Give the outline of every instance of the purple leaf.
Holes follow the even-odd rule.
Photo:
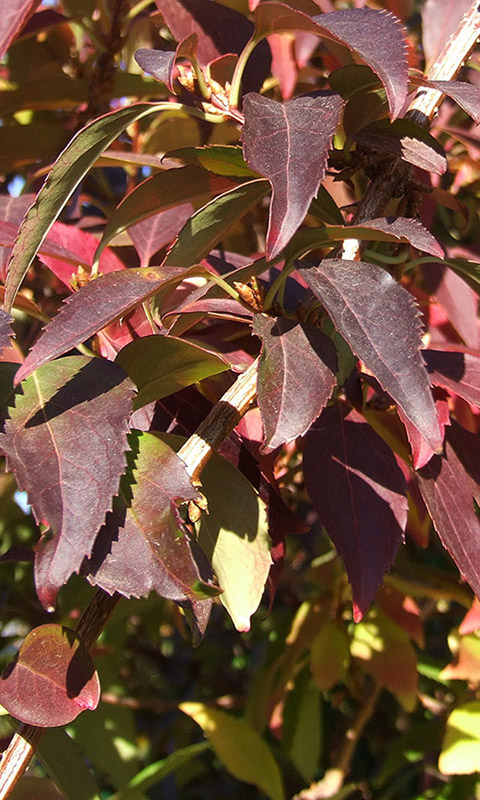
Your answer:
[[[201,65],[206,65],[225,54],[240,54],[253,32],[253,25],[244,15],[217,2],[213,8],[209,0],[156,0],[156,4],[175,40],[181,42],[193,33],[197,34],[198,42],[197,57]],[[268,45],[264,44],[257,48],[249,60],[244,75],[243,85],[251,91],[258,91],[269,71],[270,57]],[[214,25],[212,25],[212,12],[214,12]]]
[[[300,97],[283,104],[252,93],[244,98],[243,110],[245,117],[243,136],[243,146],[245,159],[251,168],[268,178],[272,186],[272,201],[270,211],[266,250],[267,259],[272,259],[285,247],[303,220],[325,174],[327,155],[344,104],[339,95],[329,95],[317,97]]]
[[[42,367],[22,387],[23,393],[17,395],[15,407],[5,425],[5,434],[0,435],[0,444],[7,457],[7,468],[14,472],[20,489],[27,491],[37,522],[47,521],[50,529],[40,542],[36,553],[35,576],[38,596],[46,608],[53,607],[58,590],[79,567],[84,557],[90,553],[95,537],[118,490],[120,477],[125,468],[127,420],[132,410],[134,387],[121,368],[114,364],[100,359],[72,356]]]
[[[60,311],[44,329],[41,336],[28,355],[16,376],[17,383],[23,380],[41,365],[67,352],[73,347],[89,338],[114,320],[124,315],[163,287],[171,286],[184,271],[180,268],[151,267],[116,271],[102,276],[88,283],[77,292],[67,298]],[[109,303],[104,303],[107,296]]]
[[[353,138],[357,141],[372,148],[391,154],[426,171],[444,175],[447,169],[447,164],[444,150],[434,137],[410,120],[400,119],[391,123],[387,120],[379,120],[356,132]]]
[[[477,595],[480,595],[480,522],[474,509],[473,496],[479,503],[480,497],[480,447],[478,437],[470,433],[453,421],[446,433],[445,453],[441,456],[434,456],[427,466],[417,472],[418,482],[422,496],[436,530],[444,546],[448,550],[461,572]]]
[[[398,545],[402,541],[408,510],[405,479],[391,450],[358,413],[339,404],[325,410],[306,436],[303,465],[307,491],[321,522],[344,561],[353,593],[354,615],[356,621],[360,620],[373,600],[385,571],[389,569],[394,559]]]
[[[255,38],[259,39],[274,32],[300,30],[315,34],[332,41],[344,45],[359,56],[375,73],[380,79],[385,87],[393,120],[401,113],[407,94],[407,66],[405,38],[399,21],[390,13],[367,8],[345,9],[311,17],[281,2],[264,2],[259,4],[255,12]]]
[[[152,75],[158,80],[166,84],[170,92],[174,94],[173,79],[173,72],[176,60],[182,57],[186,58],[190,60],[195,59],[197,47],[197,36],[192,34],[179,43],[175,51],[164,51],[158,50],[140,49],[136,51],[134,56],[137,63],[143,71]]]
[[[49,728],[64,725],[72,721],[84,710],[95,710],[100,698],[100,684],[93,660],[74,631],[57,624],[46,624],[33,629],[25,638],[15,659],[5,670],[0,680],[0,702],[12,715],[26,724]]]
[[[92,584],[99,586],[109,593],[118,592],[128,597],[145,597],[153,590],[161,596],[189,607],[203,597],[203,602],[210,608],[207,592],[215,589],[204,584],[204,576],[211,577],[203,558],[202,573],[195,557],[201,560],[201,554],[183,530],[176,501],[197,500],[199,495],[192,485],[183,462],[169,446],[152,434],[138,432],[130,438],[135,454],[132,475],[122,478],[120,496],[99,534],[90,559],[84,563],[82,570]],[[134,457],[130,453],[129,462]]]
[[[418,310],[411,295],[402,287],[383,269],[376,265],[332,259],[326,259],[317,266],[299,269],[301,275],[319,300],[324,304],[337,329],[349,344],[352,350],[375,376],[383,388],[401,408],[406,417],[413,423],[435,452],[440,451],[442,444],[442,434],[437,418],[426,369],[421,356],[421,327]]]
[[[11,326],[12,319],[9,314],[0,308],[0,352],[11,344],[10,337],[14,336]]]
[[[0,59],[2,59],[7,51],[9,46],[34,12],[41,0],[16,0],[16,3],[2,3],[0,18]]]
[[[480,124],[480,88],[472,84],[466,82],[452,81],[428,81],[427,85],[435,88],[456,102],[467,114],[473,118],[477,125]]]
[[[12,227],[11,245],[7,247],[5,246],[0,247],[0,276],[1,280],[5,281],[6,267],[10,257],[13,245],[18,228],[25,214],[35,198],[35,194],[26,194],[16,198],[5,195],[0,195],[0,218],[1,222],[11,223]],[[0,241],[4,244],[3,239]]]
[[[422,354],[433,384],[453,392],[468,402],[480,406],[480,358],[478,354],[458,351],[423,350]]]
[[[276,319],[258,314],[254,318],[254,333],[262,339],[262,351],[259,365],[257,382],[258,402],[265,431],[264,451],[268,452],[304,434],[325,406],[334,388],[337,365],[335,349],[331,339],[319,330],[281,317]]]
[[[190,203],[185,203],[163,211],[130,227],[128,232],[140,259],[141,267],[147,267],[153,255],[166,245],[171,244],[183,226],[194,213],[194,206]]]
[[[406,241],[414,247],[419,250],[435,256],[439,258],[443,258],[444,254],[441,246],[434,237],[418,220],[401,217],[383,217],[383,218],[365,221],[359,226],[355,226],[355,228],[365,228],[386,233],[398,238],[401,241]],[[358,238],[363,238],[360,232]]]

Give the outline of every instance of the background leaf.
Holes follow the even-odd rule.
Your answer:
[[[3,58],[9,46],[13,40],[21,30],[31,16],[35,11],[41,0],[19,0],[15,4],[2,3],[0,19],[0,58]]]
[[[37,522],[46,521],[51,527],[39,544],[36,552],[35,575],[38,596],[45,607],[50,608],[54,605],[57,592],[73,572],[78,570],[84,557],[90,553],[96,535],[111,505],[113,495],[117,493],[120,477],[125,468],[127,418],[131,412],[134,387],[121,368],[111,362],[79,356],[72,356],[40,368],[22,387],[23,393],[17,395],[15,407],[5,425],[5,434],[1,435],[0,444],[7,456],[8,469],[14,471],[19,487],[27,491]]]
[[[445,734],[442,744],[442,750],[439,758],[438,765],[442,773],[446,775],[469,774],[480,771],[480,701],[472,700],[461,704],[451,712],[448,718]]]

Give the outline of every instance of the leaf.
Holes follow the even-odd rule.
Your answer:
[[[466,431],[452,420],[452,426],[446,430],[445,453],[441,456],[434,456],[426,466],[417,472],[417,478],[422,496],[436,530],[443,544],[454,560],[457,566],[476,594],[480,596],[480,522],[475,512],[472,498],[480,499],[480,474],[478,466],[480,462],[480,448],[476,436]]]
[[[26,273],[45,237],[66,203],[86,173],[100,155],[128,125],[146,115],[163,109],[164,104],[144,103],[134,105],[111,112],[95,120],[77,133],[60,155],[53,166],[34,203],[27,213],[21,225],[10,263],[6,286],[5,308],[9,311]]]
[[[470,774],[480,771],[480,701],[472,700],[461,704],[455,708],[449,716],[447,722],[446,730],[438,763],[439,770],[446,775]]]
[[[95,710],[100,696],[100,685],[92,658],[82,644],[79,636],[73,631],[57,624],[46,624],[33,629],[26,637],[15,659],[5,670],[0,680],[0,702],[14,717],[27,724],[42,727],[54,727],[66,724],[76,718],[83,710]]]
[[[355,353],[375,376],[383,388],[401,408],[406,417],[412,422],[436,453],[442,447],[442,433],[437,418],[426,369],[421,356],[421,327],[416,306],[411,295],[402,287],[381,267],[361,262],[353,262],[334,259],[325,259],[319,265],[308,268],[299,267],[299,272],[319,300],[324,304],[336,327]]]
[[[229,365],[220,357],[192,343],[169,336],[152,335],[133,342],[121,350],[115,361],[129,376],[138,388],[138,394],[134,402],[134,409],[140,408],[166,395],[174,393],[187,386],[200,381],[204,378],[229,369]]]
[[[90,559],[84,563],[82,572],[93,585],[99,586],[110,594],[117,592],[127,597],[145,597],[153,590],[161,596],[191,608],[198,599],[210,609],[211,602],[208,598],[209,587],[204,583],[195,555],[195,544],[188,539],[182,528],[182,524],[177,506],[179,501],[199,499],[198,491],[193,488],[183,463],[169,446],[156,436],[146,433],[134,433],[129,439],[134,454],[129,456],[131,474],[123,477],[120,486],[120,495],[98,536]],[[208,567],[204,562],[202,568],[207,575]],[[219,594],[212,586],[212,594]]]
[[[354,137],[356,141],[375,149],[391,154],[426,171],[442,175],[447,171],[447,163],[444,150],[434,137],[418,125],[410,120],[400,119],[391,123],[387,120],[378,120],[356,132]]]
[[[457,636],[452,633],[449,637],[449,645],[454,655],[453,661],[445,667],[440,674],[440,679],[445,680],[465,680],[471,682],[480,681],[480,641],[476,635]]]
[[[238,780],[255,785],[272,800],[284,800],[284,794],[280,771],[268,746],[255,730],[243,720],[231,716],[222,711],[211,708],[202,703],[184,702],[179,705],[180,710],[191,717],[199,725],[210,742],[218,758],[229,772]]]
[[[357,412],[337,404],[324,410],[305,437],[304,460],[304,474],[307,491],[320,520],[345,563],[348,577],[352,586],[355,621],[360,620],[373,600],[385,571],[390,568],[405,529],[408,509],[405,480],[391,450]]]
[[[268,178],[272,188],[272,201],[270,209],[266,248],[267,260],[274,259],[289,241],[303,220],[325,174],[327,155],[333,135],[340,119],[343,102],[337,94],[317,97],[301,97],[282,104],[262,96],[251,93],[244,98],[243,109],[245,120],[243,132],[243,147],[245,159],[252,169]]]
[[[208,742],[200,742],[180,748],[162,760],[150,764],[140,771],[130,782],[127,787],[116,796],[114,800],[142,800],[144,793],[173,773],[179,771],[197,756],[202,755],[208,750],[210,746]]]
[[[350,644],[345,632],[332,622],[328,621],[320,630],[312,643],[310,657],[310,668],[317,687],[322,691],[329,690],[338,683],[344,680],[350,659]]]
[[[188,202],[160,212],[129,227],[128,233],[140,258],[140,267],[148,267],[152,258],[157,251],[173,242],[180,230],[194,213],[194,206]]]
[[[274,32],[300,30],[316,34],[326,39],[346,46],[364,61],[380,79],[385,87],[393,120],[401,113],[407,94],[407,66],[405,41],[402,29],[398,21],[392,14],[366,8],[344,9],[311,17],[281,2],[261,2],[255,10],[255,39],[259,39]]]
[[[475,353],[457,351],[425,350],[422,353],[429,373],[431,382],[458,395],[468,402],[473,404],[480,405],[480,357]]]
[[[305,324],[300,324],[282,317],[275,318],[257,314],[254,319],[254,333],[262,339],[262,348],[258,371],[257,384],[258,403],[261,413],[265,431],[264,451],[268,452],[304,434],[323,409],[331,395],[336,381],[337,362],[335,350],[331,339],[319,330]]]
[[[176,159],[184,161],[188,164],[198,165],[216,174],[225,176],[248,177],[255,177],[255,173],[248,167],[243,158],[243,152],[241,147],[228,145],[207,145],[200,147],[188,147],[170,151],[165,154],[165,159]]]
[[[417,699],[418,677],[416,655],[406,633],[381,613],[370,613],[364,621],[355,626],[351,646],[351,656],[361,662],[362,669],[373,676],[376,682],[393,693],[406,711],[411,712],[415,709]]]
[[[316,774],[322,751],[322,698],[320,692],[311,679],[308,670],[303,670],[296,679],[293,689],[287,693],[283,714],[282,747],[306,783],[312,782]]]
[[[138,185],[123,199],[111,216],[105,227],[95,258],[96,263],[102,252],[111,240],[125,229],[162,211],[219,191],[223,191],[230,185],[228,181],[215,178],[204,169],[197,166],[188,166],[175,169],[165,170],[155,174]]]
[[[75,743],[62,728],[50,728],[44,732],[43,737],[36,743],[35,752],[46,772],[54,779],[55,783],[69,800],[100,800],[100,795],[94,779],[85,761],[84,755]]]
[[[432,65],[443,49],[452,35],[456,33],[464,16],[471,8],[471,0],[425,0],[421,7],[422,27],[422,42],[428,68]]]
[[[10,337],[15,336],[11,327],[12,319],[9,314],[0,308],[0,353],[7,347],[11,345]]]
[[[180,269],[157,267],[143,268],[117,271],[99,277],[83,286],[79,291],[68,297],[58,313],[44,329],[40,338],[27,356],[16,377],[18,382],[24,379],[40,366],[66,352],[96,333],[114,320],[124,315],[164,287],[172,286],[184,272]],[[104,303],[107,296],[109,303]]]
[[[235,223],[260,201],[266,193],[268,188],[267,182],[261,179],[245,183],[220,195],[197,211],[184,226],[180,232],[164,263],[164,266],[189,266],[202,261]]]
[[[477,125],[480,124],[480,88],[470,83],[457,81],[428,81],[428,86],[431,86],[446,95],[457,103],[468,115],[472,117]]]
[[[120,476],[125,467],[127,421],[132,409],[133,386],[118,365],[95,358],[71,356],[41,368],[24,384],[0,438],[0,444],[7,457],[7,467],[14,472],[20,489],[27,491],[37,522],[46,520],[50,527],[36,548],[35,577],[39,599],[46,608],[53,607],[58,590],[80,566],[84,557],[90,553],[95,537],[111,505],[112,495],[117,494]]]
[[[12,4],[3,3],[0,18],[0,58],[3,58],[12,42],[35,11],[41,0],[19,0]]]
[[[425,291],[429,294],[433,294],[437,302],[445,311],[450,322],[468,347],[478,349],[480,342],[480,334],[477,321],[478,301],[478,296],[465,280],[448,267],[437,263],[433,264],[422,264],[421,269]]]
[[[196,58],[197,42],[198,42],[196,34],[192,34],[179,43],[175,51],[169,51],[142,49],[137,50],[134,55],[135,60],[142,70],[152,75],[158,80],[165,83],[171,93],[175,93],[173,85],[173,72],[177,58],[186,58],[191,60]]]

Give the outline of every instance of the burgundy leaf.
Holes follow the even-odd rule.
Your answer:
[[[337,366],[335,349],[331,339],[319,330],[281,317],[276,319],[258,314],[254,318],[254,333],[262,339],[262,351],[259,365],[257,382],[258,402],[265,430],[264,452],[268,452],[304,434],[325,406],[334,388]]]
[[[39,248],[38,254],[41,261],[49,266],[55,263],[59,265],[58,270],[52,267],[55,274],[59,273],[61,280],[68,285],[71,276],[79,265],[89,267],[91,263],[88,258],[90,248],[77,248],[81,252],[74,252],[59,242],[66,238],[54,233],[54,229],[58,224],[62,228],[67,228],[78,231],[77,241],[83,235],[88,236],[78,229],[59,223],[55,223],[49,234]],[[10,253],[18,233],[18,224],[0,220],[0,250]],[[2,264],[7,257],[5,252],[1,257]],[[118,258],[119,269],[124,267]],[[69,278],[64,278],[66,272]],[[89,235],[93,239],[93,235]]]
[[[14,471],[19,488],[27,491],[37,522],[47,521],[50,529],[40,541],[36,554],[35,575],[38,595],[45,608],[53,607],[58,590],[80,566],[84,557],[90,553],[95,537],[118,490],[120,477],[125,468],[127,421],[132,409],[134,387],[121,368],[114,364],[100,359],[72,356],[42,367],[22,387],[23,393],[17,395],[15,407],[5,425],[5,433],[0,436],[0,445],[6,454],[8,469]]]
[[[201,552],[183,531],[176,501],[198,499],[199,495],[192,485],[184,464],[171,448],[154,435],[146,433],[138,433],[129,438],[135,455],[132,475],[122,478],[120,495],[99,534],[90,559],[85,563],[82,570],[92,584],[99,586],[111,594],[118,592],[128,597],[145,597],[153,590],[161,596],[187,606],[206,596],[209,587],[204,585],[204,578],[210,579],[211,574]],[[210,609],[211,601],[203,598],[202,602]]]
[[[384,217],[379,219],[370,220],[362,222],[361,226],[355,226],[384,232],[397,237],[402,241],[406,241],[414,247],[419,250],[435,256],[439,258],[443,258],[444,254],[441,246],[434,237],[418,220],[401,217]]]
[[[437,301],[447,314],[449,320],[459,335],[470,348],[478,349],[479,341],[479,331],[477,322],[478,302],[478,295],[463,279],[447,266],[436,263],[434,264],[423,264],[421,270],[429,293],[434,295]]]
[[[0,58],[2,60],[9,46],[34,12],[41,0],[17,0],[13,3],[3,2],[1,6],[0,21]]]
[[[413,465],[415,469],[419,469],[425,466],[435,454],[435,452],[419,432],[417,428],[408,420],[402,412],[401,408],[398,408],[398,414],[404,425],[411,448]],[[437,418],[441,427],[443,437],[446,425],[450,425],[450,418],[448,402],[448,395],[440,388],[434,388],[433,393],[436,408]]]
[[[141,267],[147,267],[152,256],[160,249],[173,242],[178,233],[194,212],[194,206],[190,203],[185,203],[161,212],[128,228],[129,235],[140,258]]]
[[[311,17],[280,2],[261,2],[255,12],[255,38],[260,38],[275,32],[299,30],[315,34],[332,41],[344,45],[359,56],[375,73],[384,84],[392,115],[394,119],[401,113],[407,94],[407,66],[405,38],[399,22],[392,14],[367,8],[345,9]]]
[[[338,552],[343,558],[352,588],[355,620],[359,621],[373,600],[384,573],[392,565],[398,545],[402,540],[407,518],[408,509],[405,480],[391,450],[358,413],[339,404],[325,410],[306,436],[303,467],[307,490],[320,521],[324,525]]]
[[[11,223],[12,227],[11,243],[9,247],[4,246],[3,238],[1,241],[2,245],[0,248],[0,279],[4,282],[6,274],[6,268],[12,251],[15,238],[20,224],[25,214],[34,201],[36,194],[26,194],[16,198],[5,195],[0,195],[0,218],[1,222]],[[1,227],[0,230],[3,234]]]
[[[0,352],[11,344],[10,337],[14,335],[11,326],[12,319],[9,314],[0,308]]]
[[[317,97],[300,97],[283,104],[252,93],[244,98],[245,125],[243,135],[243,146],[245,159],[251,168],[268,178],[272,186],[272,195],[266,249],[267,259],[272,259],[285,247],[303,220],[325,174],[327,155],[344,104],[339,95],[329,95]]]
[[[432,86],[456,102],[467,114],[473,118],[477,125],[480,124],[480,88],[472,84],[466,82],[452,81],[428,81],[428,86]]]
[[[452,420],[452,424],[446,433],[445,455],[434,457],[417,475],[421,493],[435,528],[444,546],[448,550],[461,572],[477,595],[480,595],[480,522],[474,508],[473,498],[480,501],[480,444],[477,436],[468,432]]]
[[[68,297],[58,314],[45,328],[40,338],[28,355],[16,376],[17,383],[23,380],[41,365],[67,352],[73,347],[89,338],[114,320],[123,315],[158,291],[163,285],[167,286],[185,271],[180,268],[160,267],[145,268],[124,270],[104,275],[88,283],[76,293]]]
[[[326,259],[317,266],[299,269],[300,273],[317,298],[324,304],[336,327],[355,353],[375,376],[383,388],[401,408],[406,417],[413,423],[435,452],[439,451],[442,445],[442,434],[437,418],[426,369],[421,356],[421,327],[418,311],[412,296],[383,269],[377,265],[333,259]]]
[[[174,94],[173,79],[173,72],[176,60],[182,57],[189,59],[195,59],[197,47],[197,36],[192,34],[179,43],[175,51],[168,51],[141,49],[137,50],[134,57],[136,61],[144,72],[151,74],[158,80],[166,84],[170,92]]]
[[[64,725],[72,721],[84,710],[93,710],[97,707],[100,696],[100,684],[93,660],[74,631],[57,624],[46,624],[33,629],[25,638],[15,659],[5,670],[0,680],[0,702],[13,716],[26,724],[49,728]]]
[[[480,356],[475,353],[456,351],[426,350],[421,352],[426,363],[427,369],[430,374],[430,379],[433,384],[453,392],[468,402],[480,406]]]
[[[391,154],[426,171],[444,175],[447,169],[447,164],[444,150],[434,137],[410,120],[400,119],[391,123],[387,120],[376,121],[356,132],[353,137],[357,141],[372,148]]]
[[[439,55],[451,36],[457,31],[464,15],[471,9],[471,0],[425,0],[421,7],[422,25],[422,42],[427,66],[431,65]]]
[[[197,34],[198,42],[197,58],[202,66],[208,64],[224,54],[240,54],[253,33],[253,25],[245,16],[219,2],[212,7],[210,0],[156,0],[156,4],[175,40],[181,42],[193,33]],[[269,71],[270,61],[269,48],[265,42],[254,50],[255,51],[249,60],[243,78],[243,86],[250,91],[258,91]],[[212,12],[214,12],[215,25],[212,25]]]

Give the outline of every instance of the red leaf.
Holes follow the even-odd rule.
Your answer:
[[[16,375],[16,382],[23,380],[41,365],[67,352],[73,347],[89,338],[114,320],[123,315],[155,293],[164,285],[170,285],[171,280],[175,281],[184,271],[180,268],[162,267],[116,271],[100,277],[88,283],[76,293],[68,297],[58,314],[44,329],[40,338],[30,352]],[[109,303],[104,303],[107,296]]]
[[[476,596],[469,610],[460,624],[459,629],[459,633],[462,635],[467,635],[475,632],[480,629],[480,602]]]
[[[413,468],[418,469],[425,466],[433,456],[435,452],[413,424],[404,416],[400,408],[397,408],[400,418],[405,426],[412,453]],[[444,393],[442,389],[435,389],[433,393],[435,398],[435,402],[437,417],[442,431],[442,435],[444,434],[445,426],[450,424],[450,419],[448,401],[448,396]]]
[[[12,251],[13,245],[18,228],[25,214],[34,201],[36,195],[32,194],[26,194],[16,198],[5,195],[0,195],[0,221],[12,224],[12,228],[11,245],[7,247],[3,246],[0,247],[0,279],[4,282],[6,274],[6,268]],[[2,245],[4,244],[2,239]]]
[[[296,85],[298,70],[294,53],[294,40],[291,35],[279,34],[271,34],[268,38],[268,43],[272,53],[272,63],[271,67],[272,75],[278,79],[279,85],[283,100],[288,100],[292,95]]]
[[[479,333],[477,321],[478,301],[478,295],[463,279],[447,266],[436,263],[422,265],[422,271],[428,292],[434,295],[436,300],[446,312],[449,320],[459,335],[468,346],[475,349],[479,344]]]
[[[343,558],[352,588],[355,620],[359,621],[373,600],[382,580],[383,573],[390,568],[405,528],[408,510],[405,480],[391,450],[355,410],[348,412],[345,406],[337,404],[326,409],[305,437],[304,473],[307,490],[320,521],[324,525],[338,552]]]
[[[195,557],[201,559],[201,552],[183,531],[177,507],[177,500],[195,500],[200,496],[191,483],[184,464],[171,448],[155,436],[147,433],[137,433],[129,439],[136,456],[131,475],[122,479],[120,496],[99,534],[90,559],[84,565],[82,572],[88,576],[89,581],[110,593],[118,592],[128,597],[145,597],[153,590],[161,596],[189,606],[202,596],[203,578]],[[210,577],[208,566],[203,558],[203,573]],[[206,599],[201,601],[209,606],[211,601]]]
[[[456,102],[467,114],[473,118],[477,125],[480,124],[480,88],[472,84],[466,82],[452,81],[429,81],[425,84],[435,88]]]
[[[245,124],[243,134],[243,146],[245,159],[251,168],[268,178],[272,186],[272,195],[266,249],[267,259],[272,259],[285,247],[303,220],[325,174],[326,160],[332,137],[340,118],[343,102],[340,96],[300,97],[283,104],[252,93],[244,97]]]
[[[312,33],[345,46],[358,55],[377,75],[385,87],[393,119],[398,117],[402,110],[407,92],[407,64],[405,39],[399,22],[392,14],[367,8],[345,9],[311,17],[280,2],[261,2],[255,12],[255,37],[260,38],[275,32],[300,30]]]
[[[468,402],[480,406],[480,356],[475,353],[457,351],[425,350],[422,352],[430,377],[431,383],[453,392]]]
[[[308,268],[300,268],[300,273],[316,296],[325,306],[339,332],[346,339],[352,350],[375,376],[383,388],[401,408],[406,417],[413,423],[435,452],[442,447],[442,433],[437,418],[426,369],[421,356],[421,327],[417,308],[411,295],[402,287],[383,269],[376,265],[325,258],[319,265]]]
[[[172,243],[183,226],[194,213],[194,206],[190,203],[185,203],[161,212],[130,227],[128,231],[140,259],[141,267],[148,267],[151,257],[160,249],[167,245]]]
[[[479,502],[480,496],[480,444],[477,436],[468,432],[452,420],[452,426],[446,431],[445,455],[433,457],[428,465],[417,472],[418,481],[421,493],[435,528],[443,544],[476,594],[480,596],[480,522],[475,512],[472,496]]]
[[[98,705],[100,694],[99,679],[92,659],[75,632],[57,624],[46,624],[33,629],[25,638],[15,659],[5,670],[0,681],[0,702],[14,717],[27,724],[42,727],[62,726],[72,721],[84,710],[94,710]]]
[[[1,445],[7,457],[7,467],[15,473],[19,487],[27,492],[37,521],[46,520],[51,529],[39,543],[36,556],[35,574],[38,596],[46,608],[53,607],[58,590],[80,566],[84,557],[90,553],[95,537],[111,506],[112,496],[117,493],[120,477],[125,468],[127,420],[132,408],[134,387],[121,368],[110,362],[78,356],[72,356],[42,367],[22,386],[23,394],[17,395],[15,406],[0,438]]]
[[[82,230],[73,225],[68,225],[59,222],[55,222],[39,251],[39,259],[71,290],[71,280],[76,271],[76,266],[80,264],[86,267],[88,272],[93,263],[99,240],[92,234]],[[105,274],[111,272],[125,269],[125,265],[112,250],[106,249],[101,253],[99,273]],[[56,244],[60,255],[56,257],[47,250],[52,251]],[[68,257],[68,261],[62,258],[62,249]],[[72,258],[76,260],[72,265]]]
[[[152,75],[158,80],[166,84],[170,92],[174,94],[173,79],[173,72],[177,58],[183,57],[191,60],[196,57],[197,43],[197,36],[192,34],[179,43],[175,51],[164,51],[158,50],[140,49],[136,51],[134,56],[136,61],[143,71]]]
[[[427,65],[431,65],[440,54],[452,34],[456,33],[464,15],[471,9],[471,0],[425,0],[421,7],[422,23],[422,41]]]
[[[17,0],[13,3],[2,2],[0,17],[0,58],[2,60],[9,46],[25,24],[32,15],[39,4],[41,0]]]
[[[254,333],[261,338],[263,343],[257,379],[258,402],[265,430],[264,452],[268,452],[304,434],[323,409],[331,395],[335,384],[337,367],[336,353],[332,340],[318,329],[283,318],[274,318],[258,314],[254,318]]]

